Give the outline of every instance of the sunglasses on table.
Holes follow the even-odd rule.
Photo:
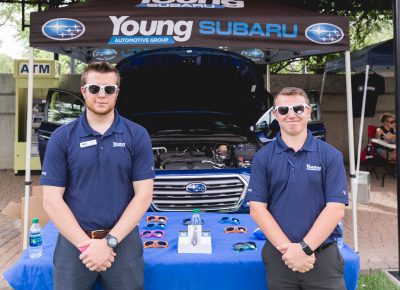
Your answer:
[[[118,90],[119,90],[117,85],[103,85],[91,84],[87,84],[82,87],[88,90],[90,94],[97,94],[102,90],[107,95],[112,95],[118,92]]]
[[[155,229],[162,230],[166,228],[166,224],[164,223],[158,222],[160,223],[149,223],[145,225],[145,228],[148,229]]]
[[[246,250],[256,250],[257,248],[256,243],[254,242],[249,241],[247,242],[243,242],[235,243],[233,246],[234,250],[240,252]]]
[[[159,238],[163,238],[164,236],[164,231],[160,230],[145,230],[141,232],[141,237],[146,238],[152,237]]]
[[[290,110],[291,110],[297,114],[299,115],[303,114],[306,108],[311,109],[311,108],[309,105],[305,104],[299,104],[291,106],[286,105],[276,106],[274,107],[274,111],[279,113],[279,114],[283,116],[288,114]]]
[[[143,244],[144,248],[166,248],[168,247],[168,243],[167,241],[159,240],[151,240],[149,241],[145,241]]]
[[[169,219],[165,216],[160,216],[154,215],[156,216],[147,216],[146,219],[147,222],[160,222],[164,223]]]
[[[182,223],[185,225],[191,225],[191,218],[187,218],[183,219]],[[203,218],[201,221],[203,225],[204,223]]]
[[[226,234],[231,233],[247,233],[247,229],[246,227],[238,226],[233,226],[231,227],[227,227],[224,229]]]
[[[219,221],[219,223],[232,224],[236,224],[234,225],[240,224],[240,220],[236,218],[230,217],[222,217]]]

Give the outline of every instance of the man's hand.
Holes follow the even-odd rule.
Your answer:
[[[80,249],[82,249],[82,252],[79,257],[85,265],[90,271],[98,271],[96,272],[105,271],[112,266],[113,261],[114,263],[114,258],[116,254],[107,244],[106,239],[90,239],[85,242],[77,246]],[[85,251],[83,249],[86,247]]]
[[[303,273],[307,272],[314,268],[314,264],[316,260],[314,255],[308,256],[303,250],[299,243],[286,243],[288,244],[283,244],[278,247],[278,250],[283,253],[282,259],[288,267],[294,271],[298,272]]]

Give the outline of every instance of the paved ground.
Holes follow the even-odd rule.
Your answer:
[[[361,268],[362,274],[381,269],[398,268],[399,263],[398,256],[397,213],[397,205],[396,190],[397,186],[395,178],[391,176],[386,177],[385,186],[381,187],[380,181],[376,180],[375,176],[371,176],[371,189],[370,202],[368,205],[358,204],[357,210],[358,218],[359,253],[361,257]],[[20,234],[20,220],[0,215],[0,257],[0,290],[11,288],[3,278],[3,272],[15,263],[21,253]],[[19,201],[24,191],[24,176],[15,176],[12,170],[0,171],[0,211],[10,201]],[[344,241],[348,244],[353,246],[353,238],[351,206],[346,209]],[[33,181],[38,181],[38,176],[32,176]]]

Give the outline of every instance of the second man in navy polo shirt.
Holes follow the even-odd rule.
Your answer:
[[[153,191],[154,163],[150,137],[144,128],[120,116],[114,108],[118,94],[120,78],[118,71],[110,64],[103,62],[89,64],[82,76],[81,92],[85,99],[86,110],[78,119],[57,129],[52,135],[47,146],[42,172],[41,182],[44,186],[44,208],[60,232],[55,251],[53,265],[54,289],[90,289],[99,277],[106,289],[143,289],[144,275],[143,249],[137,226],[139,221],[150,206]]]
[[[302,89],[289,87],[281,90],[274,99],[274,115],[280,126],[281,131],[273,141],[258,151],[253,162],[247,199],[250,203],[250,214],[268,239],[263,249],[262,255],[266,270],[268,289],[345,289],[343,274],[343,259],[334,241],[343,235],[337,225],[344,216],[344,209],[348,201],[346,178],[342,154],[330,145],[316,138],[307,129],[307,124],[312,112],[308,97]]]

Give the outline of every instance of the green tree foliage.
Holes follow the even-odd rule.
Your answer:
[[[0,73],[13,73],[13,60],[11,57],[4,54],[0,53]]]

